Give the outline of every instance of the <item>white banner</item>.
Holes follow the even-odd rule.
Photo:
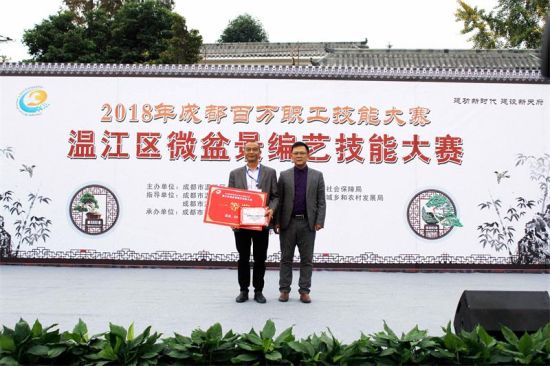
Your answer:
[[[245,141],[258,140],[262,143],[262,163],[281,171],[292,167],[288,150],[294,141],[305,141],[312,149],[310,166],[325,173],[327,212],[325,228],[317,234],[315,253],[346,256],[376,255],[463,256],[482,254],[498,257],[521,254],[523,264],[548,259],[550,254],[548,239],[536,226],[550,223],[548,188],[550,172],[549,85],[430,82],[117,77],[8,77],[0,77],[0,188],[4,238],[9,237],[11,250],[3,249],[5,256],[42,247],[61,253],[71,251],[113,253],[125,248],[162,260],[162,252],[228,254],[236,251],[230,228],[202,223],[208,184],[227,184],[229,171],[245,164],[241,152]],[[279,252],[278,236],[270,235],[269,254]]]

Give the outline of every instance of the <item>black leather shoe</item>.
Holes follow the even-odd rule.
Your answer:
[[[266,303],[266,299],[263,295],[262,292],[255,292],[254,299],[256,302],[261,303]]]
[[[236,302],[238,303],[242,303],[248,300],[249,299],[248,292],[242,290],[236,298]]]

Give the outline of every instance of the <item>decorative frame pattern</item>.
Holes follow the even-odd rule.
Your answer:
[[[108,231],[113,227],[117,220],[119,215],[119,206],[117,198],[112,192],[112,191],[105,187],[100,185],[95,184],[83,187],[75,194],[71,200],[70,214],[71,220],[77,229],[86,234],[93,235],[97,235],[102,234]],[[106,198],[106,206],[105,211],[106,215],[105,220],[101,219],[100,218],[101,224],[99,228],[95,227],[91,229],[84,228],[83,220],[84,213],[74,210],[74,206],[80,198],[86,192],[107,197]]]
[[[201,251],[194,253],[184,253],[172,251],[159,251],[147,253],[134,251],[126,248],[113,252],[104,252],[95,250],[75,249],[67,251],[55,251],[41,246],[28,251],[20,251],[17,258],[6,258],[5,262],[15,259],[23,261],[44,259],[55,260],[125,261],[154,263],[163,262],[174,264],[183,263],[194,263],[198,265],[202,263],[231,263],[235,266],[238,259],[238,252],[226,254],[214,253],[206,251]],[[453,256],[444,253],[436,256],[426,256],[415,254],[402,254],[394,256],[387,256],[369,252],[354,256],[347,256],[336,253],[314,253],[314,262],[317,267],[337,267],[341,265],[352,267],[359,265],[444,265],[458,265],[466,268],[472,265],[507,265],[514,266],[518,256],[495,257],[487,254],[473,254],[465,256]],[[267,264],[278,264],[280,260],[280,252],[267,256]],[[550,261],[534,263],[546,267],[546,270],[550,270]],[[294,262],[299,263],[299,256],[295,255]],[[520,266],[516,266],[530,268],[532,265]]]
[[[429,189],[417,193],[410,201],[407,210],[407,217],[409,226],[414,233],[423,238],[429,240],[437,240],[447,235],[453,228],[452,226],[440,228],[437,224],[433,225],[426,224],[422,229],[421,224],[422,219],[421,214],[421,200],[428,200],[434,195],[439,194],[445,196],[449,201],[455,213],[456,213],[456,208],[452,200],[445,192],[434,189]]]

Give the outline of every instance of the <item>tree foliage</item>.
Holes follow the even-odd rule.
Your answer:
[[[75,14],[68,11],[64,11],[50,17],[30,30],[25,31],[23,38],[23,42],[27,45],[30,53],[35,61],[54,62],[92,62],[91,59],[95,57],[96,46],[94,40],[87,37],[87,33],[88,27],[83,27],[76,24],[76,18]]]
[[[85,14],[91,11],[100,9],[107,13],[107,14],[112,15],[124,4],[124,0],[63,0],[63,2],[66,6],[68,10],[75,14],[79,22],[83,23],[85,20]]]
[[[469,40],[474,43],[474,48],[481,49],[510,48],[523,48],[536,49],[541,47],[543,28],[550,9],[550,1],[546,0],[499,0],[495,8],[489,11],[468,5],[466,1],[458,0],[459,7],[456,12],[456,20],[463,23],[463,34],[474,33]]]
[[[188,31],[185,18],[170,10],[171,2],[149,0],[141,1],[100,1],[66,0],[79,5],[72,10],[60,11],[24,33],[23,42],[27,45],[33,61],[48,62],[120,63],[194,63],[198,61],[202,39],[197,30]],[[118,8],[110,7],[120,3]],[[81,12],[81,19],[77,12]]]
[[[80,22],[84,22],[85,18],[84,14],[90,11],[100,9],[104,11],[109,15],[113,15],[121,8],[123,4],[132,1],[142,2],[145,0],[63,0],[63,2],[67,8],[67,9],[76,14],[77,17]],[[165,6],[172,11],[174,4],[174,0],[157,0],[158,3]]]
[[[175,13],[172,14],[173,20],[172,28],[173,36],[168,41],[168,45],[164,51],[160,53],[160,63],[174,63],[178,64],[185,63],[197,63],[200,59],[200,48],[202,44],[202,37],[197,30],[193,29],[187,32],[185,21],[183,17]]]
[[[233,42],[268,42],[268,36],[261,22],[248,14],[243,14],[230,21],[228,25],[223,32],[218,42],[222,43]]]

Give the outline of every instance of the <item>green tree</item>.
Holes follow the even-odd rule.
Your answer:
[[[172,27],[172,37],[168,41],[168,45],[165,51],[160,54],[160,63],[173,63],[177,64],[186,63],[197,63],[200,59],[200,50],[202,43],[202,37],[197,30],[193,29],[189,32],[187,29],[184,18],[178,14],[172,13],[173,20]]]
[[[82,11],[82,20],[74,11],[62,11],[50,17],[24,33],[23,42],[27,45],[33,61],[50,62],[119,63],[193,63],[198,61],[202,39],[197,30],[188,31],[183,17],[173,12],[164,2],[152,0],[138,1],[125,1],[121,7],[112,14],[107,10],[98,6]],[[176,49],[179,45],[184,49]]]
[[[85,21],[85,14],[91,12],[91,11],[100,9],[107,13],[107,14],[112,15],[124,4],[124,0],[63,0],[63,2],[66,6],[68,10],[75,14],[79,22],[82,23]]]
[[[254,19],[250,14],[243,14],[230,21],[228,25],[223,32],[218,42],[222,43],[233,42],[268,42],[268,36],[262,24],[258,19]]]
[[[104,11],[109,15],[113,15],[121,8],[123,4],[130,1],[135,1],[142,2],[145,0],[63,0],[63,2],[70,11],[76,14],[79,21],[84,22],[85,18],[84,13],[94,10],[100,9]],[[156,0],[159,4],[163,5],[172,10],[174,5],[174,0]]]
[[[113,27],[111,31],[112,37],[112,48],[110,54],[113,60],[119,60],[116,62],[125,63],[136,62],[141,63],[145,62],[154,63],[159,57],[161,52],[166,50],[168,41],[172,36],[172,25],[173,19],[169,10],[160,6],[155,2],[149,1],[144,3],[134,2],[128,2],[117,12],[114,15]]]
[[[495,8],[489,11],[468,5],[466,1],[458,0],[459,7],[455,14],[457,21],[463,23],[463,34],[473,33],[470,39],[474,44],[474,48],[481,49],[510,48],[526,48],[535,49],[541,47],[543,29],[546,18],[550,9],[550,1],[546,0],[499,0]]]
[[[88,59],[88,55],[93,55],[96,49],[96,45],[94,41],[86,37],[86,28],[78,25],[76,15],[69,11],[63,11],[50,17],[30,30],[25,31],[23,37],[23,41],[27,46],[31,55],[35,61],[50,62],[94,62]]]

